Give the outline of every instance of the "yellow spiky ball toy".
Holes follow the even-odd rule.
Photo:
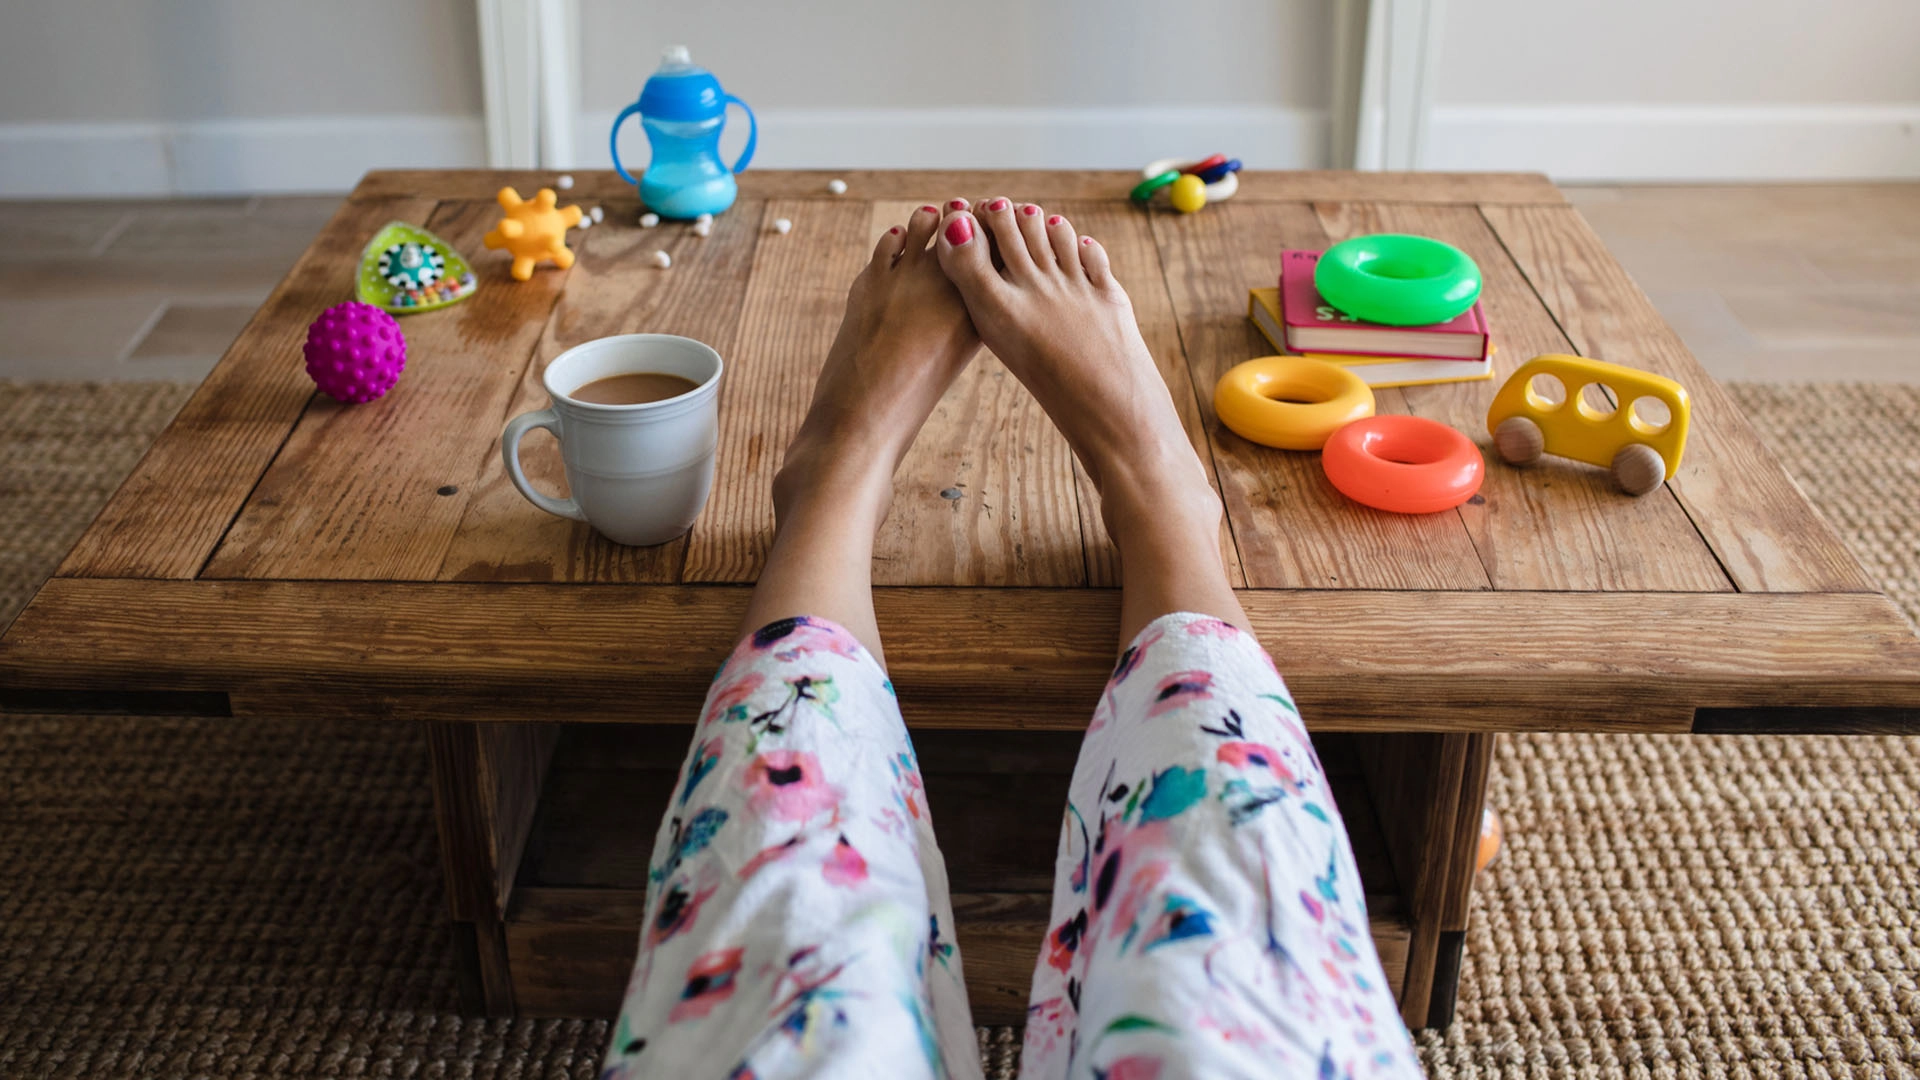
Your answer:
[[[534,266],[549,259],[562,269],[572,267],[575,257],[565,243],[565,230],[578,224],[583,216],[579,206],[556,208],[557,198],[553,190],[542,187],[531,201],[523,200],[513,187],[504,187],[496,197],[505,214],[495,228],[482,238],[487,250],[505,248],[514,256],[510,273],[515,280],[525,281],[531,278]]]

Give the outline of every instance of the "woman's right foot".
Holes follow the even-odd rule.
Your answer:
[[[1063,216],[998,196],[975,203],[976,210],[950,210],[943,216],[935,246],[942,267],[963,298],[982,340],[1028,388],[1068,440],[1102,496],[1103,516],[1124,557],[1129,535],[1146,522],[1183,525],[1201,535],[1216,536],[1221,512],[1219,500],[1193,451],[1166,386],[1141,335],[1128,296],[1113,275],[1105,249],[1093,238],[1079,236]]]

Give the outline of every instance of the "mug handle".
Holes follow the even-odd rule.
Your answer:
[[[524,474],[519,457],[520,442],[526,433],[535,428],[544,428],[560,438],[560,418],[553,409],[545,409],[516,416],[507,426],[502,436],[502,452],[505,466],[512,482],[522,495],[539,508],[560,517],[586,523],[587,517],[573,497],[561,499],[544,494],[535,489]]]
[[[750,107],[733,95],[725,95],[724,104],[737,105],[746,112],[749,122],[749,136],[741,155],[731,168],[732,173],[739,173],[746,169],[755,151],[757,143],[757,121]]]
[[[610,137],[610,151],[613,165],[619,176],[626,182],[637,186],[638,181],[625,170],[621,162],[618,146],[619,131],[628,117],[639,113],[641,104],[637,101],[622,110],[612,126]],[[749,153],[751,153],[751,138],[750,136]]]

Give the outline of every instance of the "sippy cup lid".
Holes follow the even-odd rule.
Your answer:
[[[709,120],[723,115],[726,107],[725,94],[717,78],[692,63],[689,50],[683,45],[674,45],[664,51],[661,65],[645,84],[639,101],[640,113],[646,118],[676,122]]]

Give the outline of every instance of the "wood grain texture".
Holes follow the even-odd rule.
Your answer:
[[[942,398],[895,474],[893,506],[875,542],[873,582],[883,585],[947,585],[1058,586],[1085,584],[1086,574],[1071,452],[1065,440],[1023,386],[989,351],[983,350]],[[869,248],[887,228],[905,223],[919,201],[874,202],[866,236]]]
[[[872,252],[867,240],[871,211],[865,202],[844,199],[834,202],[772,201],[766,206],[765,217],[791,219],[792,232],[758,244],[742,308],[733,357],[719,397],[719,438],[713,494],[690,534],[683,581],[749,583],[757,578],[772,536],[774,520],[770,488],[786,448],[805,413],[816,377],[843,315],[848,284]]]
[[[378,228],[391,219],[424,224],[435,207],[432,199],[380,197],[343,205],[265,302],[194,395],[150,449],[63,562],[57,573],[65,576],[187,578],[197,575],[316,391],[304,371],[300,353],[308,324],[330,305],[351,298],[359,253]]]
[[[1515,208],[1488,206],[1481,211],[1580,354],[1657,372],[1686,386],[1692,402],[1689,440],[1680,469],[1668,484],[1735,584],[1744,591],[1874,591],[1873,581],[1793,483],[1724,389],[1706,373],[1577,212],[1570,208]]]
[[[0,678],[22,689],[226,691],[236,716],[306,713],[411,719],[521,719],[527,699],[548,702],[552,720],[663,722],[692,716],[733,639],[747,590],[660,586],[593,589],[554,585],[279,582],[144,582],[55,579],[0,638]],[[1875,594],[1539,593],[1249,590],[1239,597],[1315,730],[1688,730],[1695,707],[1920,707],[1920,641],[1888,599]],[[875,598],[893,680],[916,727],[1078,730],[1110,671],[1119,597],[1111,590],[882,588]]]
[[[747,200],[716,220],[710,237],[698,238],[685,223],[642,229],[629,217],[612,215],[577,239],[578,258],[508,408],[507,417],[546,407],[550,400],[540,379],[548,364],[565,350],[595,338],[626,333],[673,333],[708,343],[730,364],[753,254],[763,229],[763,204]],[[437,575],[442,580],[472,581],[677,582],[686,551],[686,537],[644,549],[609,542],[586,524],[559,518],[535,507],[511,484],[498,451],[488,453],[465,512]],[[560,494],[567,490],[557,440],[537,429],[521,445],[522,468],[540,489]],[[655,250],[668,250],[674,262],[668,271],[657,269],[648,259]]]
[[[1277,450],[1243,440],[1220,424],[1212,406],[1212,390],[1222,374],[1242,361],[1271,354],[1273,349],[1245,317],[1248,287],[1275,280],[1282,248],[1324,248],[1327,239],[1309,207],[1301,204],[1242,204],[1235,200],[1196,215],[1155,214],[1153,224],[1206,428],[1228,518],[1248,584],[1253,587],[1324,588],[1467,589],[1488,588],[1487,576],[1457,512],[1412,516],[1388,514],[1360,506],[1339,493],[1325,478],[1317,454]],[[1379,412],[1405,412],[1407,404],[1397,389],[1375,393]]]
[[[738,176],[742,199],[801,199],[824,202],[862,200],[911,200],[939,202],[947,198],[991,192],[1029,201],[1104,199],[1120,204],[1140,178],[1138,172],[1121,170],[750,170]],[[1300,202],[1329,199],[1436,203],[1565,205],[1565,197],[1544,175],[1535,173],[1461,173],[1250,170],[1242,173],[1236,202]],[[502,186],[511,184],[525,194],[554,183],[553,171],[461,170],[378,170],[366,173],[350,197],[356,200],[419,195],[448,199],[488,199]],[[637,190],[609,170],[577,170],[575,187],[564,193],[572,202],[604,204],[608,213],[638,213]],[[839,177],[849,185],[846,195],[834,196],[827,189],[828,180]]]
[[[1079,233],[1096,237],[1108,254],[1115,277],[1126,287],[1144,340],[1160,370],[1192,448],[1204,466],[1209,484],[1221,488],[1206,431],[1206,410],[1194,382],[1173,303],[1167,287],[1149,212],[1109,201],[1064,203],[1046,208],[1066,215]],[[1084,469],[1076,468],[1090,585],[1119,585],[1118,557],[1100,515],[1100,499]],[[1221,557],[1230,585],[1240,587],[1247,583],[1230,528],[1222,522]]]
[[[1315,210],[1331,242],[1369,233],[1400,232],[1432,237],[1458,246],[1477,262],[1483,277],[1482,302],[1497,345],[1494,381],[1404,388],[1408,411],[1462,430],[1482,447],[1488,466],[1478,497],[1458,510],[1494,589],[1637,590],[1721,591],[1733,587],[1678,502],[1668,493],[1641,500],[1621,495],[1607,471],[1549,457],[1524,470],[1506,465],[1492,449],[1484,418],[1493,393],[1520,364],[1541,353],[1569,351],[1569,343],[1476,207],[1322,203]]]
[[[443,310],[407,316],[403,326],[408,348],[408,368],[394,388],[375,402],[351,406],[317,395],[204,570],[205,577],[379,580],[430,580],[437,576],[481,470],[493,455],[509,402],[568,274],[548,265],[523,284],[508,278],[506,252],[485,252],[480,239],[500,219],[500,209],[492,202],[443,203],[428,226],[456,249],[471,253],[480,291],[469,300]]]

